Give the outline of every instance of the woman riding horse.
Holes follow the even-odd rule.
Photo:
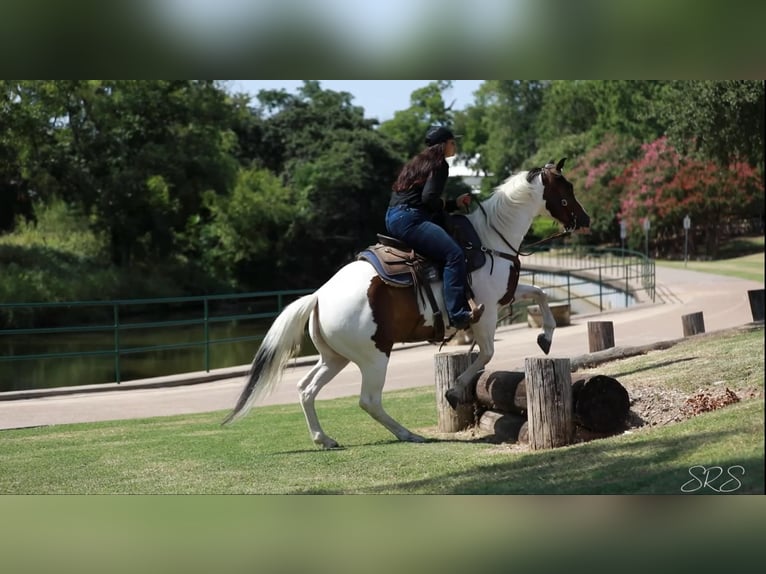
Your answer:
[[[443,290],[447,313],[451,324],[457,329],[466,329],[471,324],[478,322],[484,310],[484,305],[479,305],[471,311],[466,297],[467,281],[466,265],[463,250],[439,223],[444,220],[446,213],[470,204],[471,194],[463,194],[455,200],[446,201],[442,198],[449,172],[449,166],[445,159],[456,154],[456,141],[453,132],[442,126],[433,126],[428,130],[425,140],[427,147],[404,166],[393,186],[393,191],[386,217],[386,228],[390,235],[403,241],[417,252],[443,267]]]

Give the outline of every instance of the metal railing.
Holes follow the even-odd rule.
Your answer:
[[[69,326],[16,328],[0,329],[0,346],[4,337],[32,335],[55,335],[83,333],[107,333],[112,339],[111,349],[83,350],[72,352],[32,353],[13,355],[0,355],[0,362],[113,355],[115,382],[121,383],[121,357],[130,354],[166,350],[200,347],[204,348],[204,370],[210,371],[210,345],[262,339],[264,334],[212,339],[210,335],[210,324],[247,320],[270,319],[276,317],[290,300],[313,292],[315,290],[284,290],[279,291],[187,297],[100,301],[81,301],[46,303],[0,303],[0,314],[12,314],[16,311],[63,309],[72,310],[94,310],[93,315],[100,316],[111,315],[111,322]],[[128,330],[143,330],[201,325],[203,332],[202,340],[158,345],[127,346],[121,343],[121,335]],[[154,321],[141,320],[153,306],[159,306],[164,315],[168,314],[169,307],[178,304],[198,306],[197,311],[185,309],[182,314],[193,318]],[[271,307],[265,311],[230,314],[210,314],[213,305],[250,300],[250,307]]]
[[[258,334],[233,337],[211,338],[210,325],[226,322],[268,320],[277,316],[290,301],[314,290],[276,291],[191,297],[98,301],[81,301],[50,303],[0,303],[0,322],[4,317],[19,324],[19,314],[33,326],[0,329],[0,362],[113,356],[114,381],[118,383],[122,380],[121,359],[127,355],[157,351],[203,347],[205,372],[211,370],[210,351],[212,345],[262,339],[266,329]],[[537,285],[545,290],[551,303],[564,302],[571,305],[581,300],[600,312],[611,307],[615,297],[624,297],[624,305],[655,299],[655,263],[640,253],[624,250],[602,249],[558,249],[523,257],[521,282]],[[92,347],[76,351],[11,354],[2,352],[5,337],[72,334],[103,333],[112,340],[98,349]],[[130,331],[197,326],[202,325],[201,339],[188,342],[178,342],[179,337],[167,344],[142,344],[132,346],[123,341],[123,335]],[[28,320],[35,310],[48,317],[54,316],[58,324],[46,324],[40,320]],[[227,308],[247,306],[247,312],[227,313]],[[162,315],[162,320],[146,320],[153,313]],[[78,314],[82,324],[73,325]]]
[[[655,302],[656,297],[655,262],[639,252],[622,249],[594,248],[572,248],[540,252],[521,258],[522,272],[520,280],[547,289],[550,303],[566,301],[570,305],[575,301],[582,301],[601,311],[617,306],[627,307],[636,302]],[[557,297],[556,292],[565,293]]]

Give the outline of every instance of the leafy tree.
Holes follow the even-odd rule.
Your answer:
[[[424,145],[424,136],[429,126],[434,125],[453,125],[454,115],[450,106],[445,105],[442,93],[453,85],[451,80],[439,80],[430,83],[426,86],[414,91],[411,95],[409,108],[395,112],[394,117],[382,123],[379,128],[379,132],[391,140],[395,150],[404,161],[420,152]]]
[[[375,240],[375,233],[383,230],[383,219],[390,195],[391,186],[401,162],[387,138],[373,128],[378,122],[364,118],[363,109],[353,105],[351,94],[322,89],[318,82],[307,81],[295,96],[282,91],[261,91],[258,96],[258,104],[252,108],[253,121],[245,132],[247,144],[256,154],[251,161],[277,175],[290,194],[293,218],[289,225],[283,225],[279,254],[271,254],[279,263],[276,275],[283,286],[303,287],[320,283],[340,266],[353,258],[356,252]],[[258,234],[258,228],[252,228],[245,233]]]
[[[642,146],[642,155],[628,167],[616,182],[624,191],[621,202],[620,218],[627,222],[630,244],[635,247],[639,246],[643,236],[642,224],[645,217],[650,219],[652,236],[658,253],[667,254],[678,250],[682,235],[682,222],[686,214],[690,216],[704,243],[706,254],[714,256],[722,239],[729,233],[729,224],[732,220],[747,219],[763,213],[763,183],[757,169],[745,163],[733,163],[724,169],[714,162],[683,156],[664,137]]]
[[[486,181],[486,187],[492,187],[501,182],[513,172],[519,170],[526,159],[537,151],[536,121],[542,105],[544,93],[548,83],[543,81],[513,80],[489,80],[482,85],[477,92],[475,105],[468,108],[461,119],[465,124],[465,138],[462,151],[470,157],[478,157],[477,167],[487,174],[492,174]]]
[[[766,105],[764,98],[764,82],[759,80],[728,80],[724,81],[675,81],[665,88],[662,100],[658,102],[657,112],[666,126],[670,143],[683,154],[694,152],[705,158],[711,159],[726,167],[731,161],[743,161],[763,167],[764,155],[764,112]]]
[[[282,185],[278,177],[267,170],[254,168],[240,170],[230,195],[223,195],[208,191],[205,195],[205,203],[210,215],[210,220],[201,230],[203,244],[202,255],[206,268],[222,277],[226,277],[238,283],[266,288],[278,288],[284,272],[284,256],[288,230],[307,208],[299,205],[295,194],[288,188]]]
[[[174,255],[190,218],[200,213],[202,193],[209,189],[225,192],[234,174],[235,164],[230,153],[234,140],[229,131],[231,107],[224,92],[212,81],[161,81],[72,80],[18,82],[15,86],[15,99],[28,120],[27,146],[20,155],[19,167],[27,187],[42,196],[58,195],[81,206],[91,214],[94,228],[109,235],[113,263],[128,267],[136,256],[142,259],[163,259]],[[187,237],[182,243],[189,245],[192,241]]]
[[[618,215],[620,212],[623,187],[616,181],[638,156],[641,150],[639,141],[629,136],[611,134],[607,134],[600,144],[583,153],[566,176],[574,183],[578,199],[591,217],[591,231],[588,241],[594,243],[620,243],[620,227]]]
[[[385,231],[384,217],[391,193],[391,187],[400,163],[379,133],[371,131],[357,131],[353,133],[336,132],[335,141],[330,144],[324,155],[312,161],[295,160],[289,168],[291,184],[308,210],[296,223],[292,230],[292,260],[300,259],[301,264],[296,266],[303,278],[303,285],[316,283],[319,279],[323,280],[344,264],[352,260],[357,252],[376,241],[376,233]]]

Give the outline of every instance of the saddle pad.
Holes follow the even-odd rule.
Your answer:
[[[374,251],[370,249],[365,249],[357,255],[357,260],[364,260],[372,264],[378,274],[384,282],[390,285],[400,287],[408,287],[413,285],[413,281],[411,273],[408,272],[394,275],[388,274]]]

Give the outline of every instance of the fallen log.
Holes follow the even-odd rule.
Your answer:
[[[482,415],[479,422],[479,427],[486,432],[492,434],[498,439],[505,442],[515,442],[518,440],[519,432],[523,425],[526,424],[526,418],[522,416],[508,413],[502,413],[494,411],[485,411]]]
[[[477,403],[482,407],[491,411],[497,411],[525,415],[527,410],[527,402],[526,389],[524,383],[525,373],[521,371],[484,371],[479,376],[476,383],[475,394]]]
[[[638,346],[614,347],[600,351],[578,356],[571,359],[570,366],[572,372],[582,369],[594,367],[604,363],[613,361],[624,358],[645,354],[653,350],[662,350],[667,349],[681,342],[683,339],[664,341]]]

